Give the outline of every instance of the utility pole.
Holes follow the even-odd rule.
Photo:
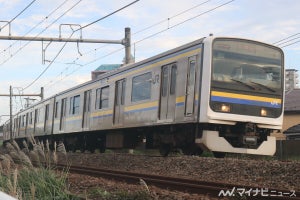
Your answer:
[[[126,27],[125,30],[125,35],[124,39],[118,40],[108,40],[88,39],[82,39],[80,36],[80,39],[68,38],[64,38],[58,37],[60,38],[44,37],[32,37],[14,36],[10,36],[12,35],[6,36],[0,36],[0,40],[14,40],[33,41],[40,41],[45,42],[43,41],[52,42],[64,42],[83,43],[100,43],[117,44],[121,44],[125,46],[125,64],[128,64],[134,61],[132,60],[131,55],[131,33],[130,28]]]
[[[13,116],[12,111],[13,113],[12,109],[13,111],[12,98],[14,96],[36,96],[41,97],[41,100],[43,100],[44,96],[44,89],[45,88],[41,87],[41,93],[39,94],[13,94],[12,86],[10,86],[9,92],[10,90],[9,94],[0,94],[0,98],[1,96],[4,97],[9,97],[10,99],[10,116],[9,114],[10,118],[10,137],[11,139],[13,135],[12,134],[13,130],[12,129]]]

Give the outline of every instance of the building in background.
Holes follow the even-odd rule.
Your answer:
[[[97,79],[101,74],[117,69],[122,65],[120,64],[104,64],[102,65],[101,65],[95,70],[91,72],[91,76],[92,80]]]
[[[288,91],[292,90],[296,88],[298,88],[298,83],[299,83],[297,70],[295,69],[286,69],[285,72],[285,90]]]

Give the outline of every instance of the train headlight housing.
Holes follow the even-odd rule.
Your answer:
[[[261,113],[260,111],[261,116],[265,116],[263,117],[268,116],[268,112],[267,109],[263,108],[261,108]]]
[[[215,104],[214,109],[215,107],[215,111],[219,112],[223,112],[227,113],[231,112],[231,106],[227,104]]]

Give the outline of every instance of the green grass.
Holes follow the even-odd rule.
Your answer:
[[[19,171],[17,170],[13,173],[8,175],[2,174],[0,176],[0,186],[2,191],[20,199],[24,199],[28,200],[33,199],[41,199],[48,200],[57,199],[66,200],[71,199],[73,200],[80,199],[73,196],[68,192],[67,184],[66,179],[67,181],[67,173],[65,173],[58,175],[53,171],[49,169],[41,168],[24,168]]]

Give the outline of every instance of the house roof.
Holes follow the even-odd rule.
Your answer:
[[[285,103],[284,108],[285,112],[295,112],[299,111],[300,113],[300,89],[292,89],[294,90],[287,91],[285,95]]]

